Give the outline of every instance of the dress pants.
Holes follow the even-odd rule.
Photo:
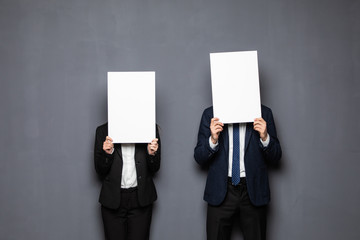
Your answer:
[[[250,201],[247,190],[245,178],[241,178],[240,183],[236,186],[231,185],[231,180],[229,178],[227,195],[221,205],[217,206],[208,205],[207,214],[207,240],[229,240],[231,237],[231,233],[234,220],[234,216],[238,213],[240,218],[239,223],[245,240],[266,240],[266,216],[267,208],[266,206],[256,207]]]
[[[149,238],[150,229],[152,213],[152,205],[141,207],[138,202],[137,188],[132,188],[128,189],[121,189],[121,196],[120,207],[117,209],[110,209],[103,206],[101,208],[102,217],[104,226],[105,238],[107,240],[148,240]]]

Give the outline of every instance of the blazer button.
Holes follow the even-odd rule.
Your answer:
[[[141,179],[142,177],[143,176],[139,176],[138,179]]]

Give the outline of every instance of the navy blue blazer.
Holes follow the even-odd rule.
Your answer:
[[[279,141],[277,138],[276,129],[271,109],[262,105],[261,108],[263,118],[267,124],[267,130],[270,137],[270,141],[268,146],[264,148],[260,140],[260,136],[258,132],[253,129],[253,123],[247,123],[245,141],[245,149],[244,160],[246,175],[248,194],[253,205],[260,206],[268,204],[270,200],[270,192],[267,168],[268,164],[276,164],[280,160],[282,153]],[[208,175],[205,189],[204,198],[209,204],[217,206],[221,204],[225,198],[227,191],[228,163],[229,145],[228,130],[226,123],[219,137],[219,143],[214,151],[209,144],[209,139],[211,135],[210,128],[211,117],[213,119],[213,108],[211,107],[204,110],[200,124],[197,145],[195,148],[194,155],[196,162],[202,166],[208,167]]]

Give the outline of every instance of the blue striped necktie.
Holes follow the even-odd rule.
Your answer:
[[[240,149],[239,130],[239,124],[237,123],[235,124],[233,124],[233,153],[232,172],[232,184],[234,185],[238,185],[240,181],[240,165],[239,167],[240,161]]]

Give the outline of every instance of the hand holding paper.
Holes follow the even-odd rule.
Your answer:
[[[254,125],[254,130],[258,131],[260,135],[260,138],[264,141],[266,141],[267,137],[267,130],[266,121],[262,118],[256,118],[254,121],[253,127]]]
[[[223,128],[224,124],[218,120],[220,119],[218,118],[213,118],[212,117],[210,126],[211,134],[211,140],[215,145],[217,142],[220,134],[223,130]]]
[[[155,155],[157,150],[158,150],[158,138],[154,138],[156,139],[153,139],[151,143],[148,144],[148,151],[149,155]]]
[[[108,136],[106,136],[106,138],[103,144],[103,150],[108,154],[112,154],[113,152],[114,147],[112,138],[111,138]]]

